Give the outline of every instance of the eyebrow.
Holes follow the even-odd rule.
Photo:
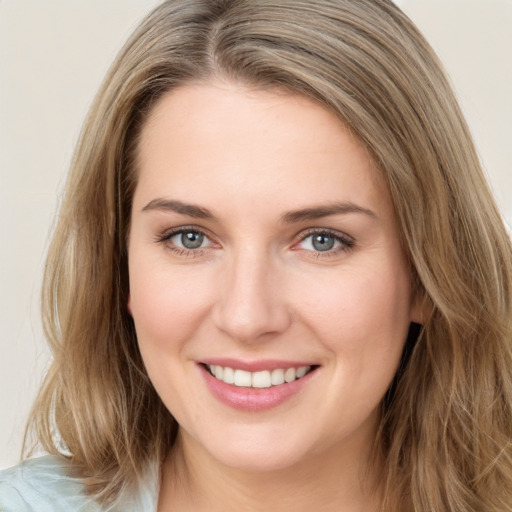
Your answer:
[[[336,202],[325,205],[315,206],[292,211],[285,213],[281,218],[281,222],[288,224],[311,220],[319,219],[324,217],[341,214],[351,214],[353,213],[366,215],[374,219],[378,219],[378,217],[373,211],[350,202]]]
[[[142,208],[142,211],[150,211],[154,210],[161,211],[170,211],[189,216],[194,218],[212,220],[216,220],[216,218],[211,211],[203,207],[175,200],[160,198],[152,200]]]
[[[282,223],[289,224],[318,219],[329,216],[343,214],[363,214],[375,219],[379,219],[373,211],[350,202],[336,202],[325,205],[316,206],[290,211],[282,215],[280,219]],[[152,200],[142,208],[142,211],[169,211],[199,219],[216,221],[218,219],[211,211],[206,208],[177,200],[157,198]]]

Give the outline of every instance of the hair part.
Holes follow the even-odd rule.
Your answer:
[[[133,322],[127,310],[128,289],[127,246],[132,198],[137,182],[137,151],[141,128],[161,96],[179,86],[221,78],[251,87],[277,88],[307,96],[326,106],[363,142],[385,178],[392,197],[417,299],[423,302],[429,314],[384,404],[376,450],[385,461],[383,510],[503,511],[512,501],[512,247],[480,167],[467,125],[436,55],[408,18],[389,0],[175,0],[162,3],[142,22],[114,62],[91,108],[78,143],[47,262],[43,288],[43,324],[54,358],[33,410],[30,426],[35,438],[49,453],[64,453],[62,446],[99,502],[112,503],[124,488],[136,483],[143,465],[154,459],[161,462],[174,443],[178,426],[150,383],[138,349]]]

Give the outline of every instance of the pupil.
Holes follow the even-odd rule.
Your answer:
[[[181,235],[181,241],[184,247],[188,249],[195,249],[199,248],[202,244],[205,236],[200,233],[194,232],[186,232]]]
[[[332,249],[334,245],[334,238],[324,235],[318,235],[313,238],[312,244],[315,249],[315,250],[322,251],[326,251]]]

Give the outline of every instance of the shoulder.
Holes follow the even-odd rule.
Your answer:
[[[54,456],[46,456],[38,458],[27,460],[18,465],[0,472],[0,512],[99,512],[101,508],[83,493],[84,488],[79,479],[70,476],[68,464],[65,458]]]
[[[108,512],[84,492],[84,487],[80,479],[72,476],[69,463],[64,457],[48,456],[27,460],[18,465],[0,472],[0,512]],[[159,484],[159,466],[155,463],[148,466],[141,481],[136,489],[126,489],[115,504],[108,511],[113,512],[151,512],[156,511],[158,498]]]

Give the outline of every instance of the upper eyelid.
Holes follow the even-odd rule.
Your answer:
[[[218,245],[204,229],[194,226],[180,226],[178,227],[170,228],[158,234],[155,238],[156,243],[167,247],[167,249],[183,257],[199,257],[204,254],[204,252]],[[209,242],[208,246],[204,247],[193,248],[182,247],[172,242],[171,239],[181,233],[185,233],[186,232],[195,232],[204,236]]]
[[[192,225],[185,226],[180,226],[172,228],[167,229],[163,231],[156,237],[160,240],[166,240],[178,234],[186,232],[195,232],[199,233],[203,235],[213,242],[212,236],[208,230]]]
[[[295,235],[293,240],[292,245],[303,241],[310,236],[317,234],[326,234],[332,236],[345,243],[355,244],[356,240],[350,235],[344,232],[329,228],[314,227],[308,228]],[[186,225],[184,226],[179,226],[167,229],[162,232],[156,237],[158,241],[166,241],[178,234],[189,231],[200,233],[213,243],[218,243],[215,236],[207,229],[194,225]]]
[[[302,241],[312,235],[317,234],[327,234],[332,236],[336,238],[355,243],[355,238],[343,232],[336,230],[328,228],[310,228],[303,231],[297,235],[298,240]]]
[[[291,250],[298,251],[304,251],[311,255],[311,257],[320,258],[326,258],[333,257],[341,253],[345,254],[346,252],[354,250],[356,247],[356,240],[351,236],[339,231],[325,228],[312,228],[298,235],[299,239],[294,242],[291,247]],[[336,239],[340,246],[324,251],[319,251],[312,249],[305,249],[296,246],[302,243],[314,234],[325,234]]]

